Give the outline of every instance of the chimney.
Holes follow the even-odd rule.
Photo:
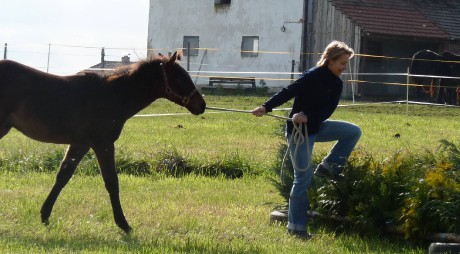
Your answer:
[[[105,68],[105,51],[104,47],[102,47],[101,52],[101,67],[104,68]]]

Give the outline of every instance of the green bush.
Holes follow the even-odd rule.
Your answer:
[[[390,158],[380,161],[362,151],[358,150],[353,153],[344,171],[345,181],[337,186],[325,180],[314,178],[313,188],[309,190],[311,209],[325,215],[348,217],[357,231],[381,231],[389,226],[395,227],[405,233],[406,237],[443,232],[460,233],[460,170],[460,152],[456,145],[443,139],[438,151],[434,153],[427,151],[423,153],[415,154],[399,152]]]
[[[420,173],[411,186],[409,192],[405,201],[406,205],[402,210],[401,222],[406,236],[414,234],[425,234],[429,232],[443,232],[460,233],[460,219],[458,215],[460,214],[460,152],[456,145],[443,139],[439,151],[435,154],[427,154],[430,160],[424,160],[429,163],[419,165]]]

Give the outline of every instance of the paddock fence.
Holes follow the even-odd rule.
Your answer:
[[[451,90],[460,97],[460,74],[455,77],[420,75],[411,75],[431,79],[447,79],[459,81],[457,86],[443,86],[438,83],[432,84],[428,83],[416,84],[410,82],[408,70],[412,57],[401,57],[361,54],[356,54],[350,62],[349,68],[341,77],[344,81],[344,99],[354,104],[366,102],[396,102],[432,104],[437,105],[436,94],[427,92],[434,87],[438,90],[443,87],[447,90]],[[132,48],[119,48],[58,44],[45,44],[13,45],[4,43],[4,59],[9,59],[17,61],[43,71],[58,75],[68,75],[77,73],[81,71],[90,71],[102,73],[110,73],[118,66],[135,62],[145,59],[149,56],[168,55],[184,48],[158,49]],[[235,79],[255,78],[256,88],[266,87],[269,92],[274,92],[288,85],[301,75],[293,52],[271,51],[256,51],[260,57],[269,56],[279,61],[255,65],[246,60],[248,66],[239,64],[225,62],[225,60],[213,61],[226,54],[242,54],[241,50],[210,48],[195,48],[199,53],[197,57],[190,57],[184,56],[181,62],[182,66],[187,69],[190,75],[199,88],[209,87],[209,79],[215,77]],[[363,59],[370,60],[377,59],[379,64],[376,69],[381,69],[381,72],[359,72],[359,64]],[[319,52],[308,52],[303,54],[321,56]],[[460,98],[456,102],[452,106],[458,106]]]

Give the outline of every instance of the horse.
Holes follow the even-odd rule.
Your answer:
[[[430,50],[423,50],[415,53],[412,58],[409,68],[409,75],[417,75],[438,76],[441,71],[441,63],[444,57]],[[410,82],[415,84],[422,85],[421,87],[417,87],[416,91],[417,99],[419,99],[424,94],[429,94],[432,99],[435,95],[435,89],[434,87],[437,79],[429,77],[410,76],[409,78]],[[426,89],[426,85],[430,87],[429,89]]]
[[[460,62],[456,63],[454,61],[460,61],[460,56],[458,56],[448,52],[443,52],[441,55],[429,50],[423,50],[415,53],[412,58],[409,69],[409,74],[414,75],[441,76],[455,77],[460,75]],[[452,79],[442,78],[424,77],[410,76],[410,82],[417,84],[426,85],[426,81],[429,81],[430,87],[429,91],[422,86],[422,89],[417,89],[417,98],[421,95],[420,91],[426,93],[430,93],[430,97],[435,97],[435,83],[439,81],[439,89],[437,89],[437,97],[436,101],[439,103],[455,104],[455,88],[457,88],[458,80]]]
[[[94,151],[106,189],[110,198],[115,224],[127,234],[132,230],[126,219],[120,202],[118,177],[116,172],[114,143],[119,137],[126,121],[138,112],[159,98],[165,98],[185,108],[194,115],[203,114],[207,105],[188,74],[177,61],[180,56],[177,52],[169,58],[155,58],[134,63],[107,76],[90,73],[80,75],[60,76],[49,74],[10,60],[0,60],[0,139],[14,128],[30,138],[43,142],[69,145],[59,168],[54,185],[42,206],[40,211],[42,224],[47,225],[54,205],[61,191],[70,180],[82,158],[90,149]]]
[[[442,85],[440,88],[440,95],[443,95],[442,100],[449,104],[454,105],[460,105],[460,55],[457,55],[450,52],[442,52],[441,54],[444,58],[445,62],[443,63],[445,71],[445,76],[454,77],[458,77],[455,79],[442,79]]]

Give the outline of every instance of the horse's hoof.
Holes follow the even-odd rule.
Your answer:
[[[122,229],[125,233],[129,235],[132,231],[132,229],[129,225],[127,228]]]
[[[49,224],[49,220],[47,217],[46,219],[42,218],[42,223],[46,226],[50,225]]]
[[[125,223],[116,223],[118,227],[122,230],[127,234],[131,234],[129,233],[133,230],[132,229],[127,222]]]

